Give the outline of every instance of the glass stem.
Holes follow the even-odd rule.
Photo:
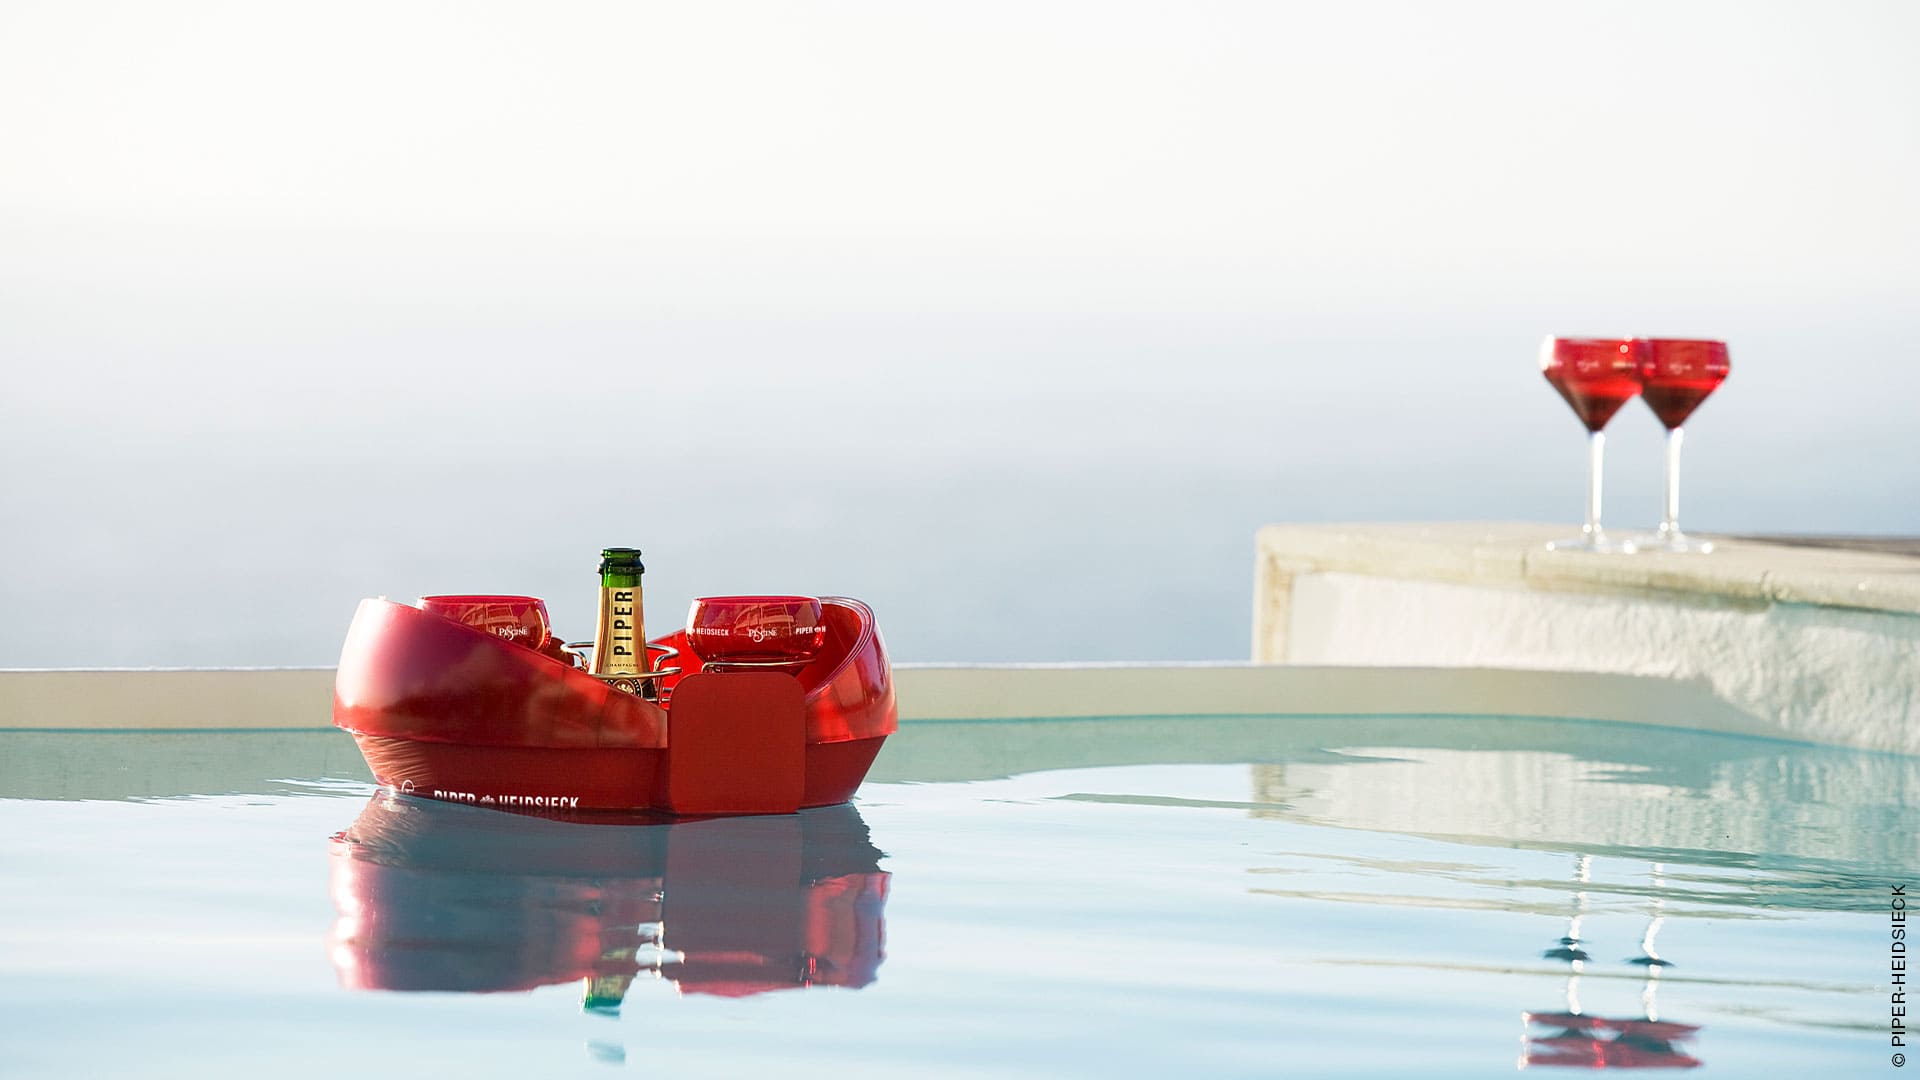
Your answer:
[[[1660,531],[1664,535],[1671,537],[1679,535],[1678,521],[1680,477],[1680,462],[1683,439],[1683,429],[1676,427],[1666,433],[1666,475],[1664,513]]]
[[[1588,494],[1584,534],[1590,538],[1597,538],[1601,533],[1602,484],[1604,448],[1604,434],[1600,431],[1592,431],[1590,435]]]

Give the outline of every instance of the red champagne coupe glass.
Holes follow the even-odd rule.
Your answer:
[[[692,600],[686,630],[689,645],[708,669],[763,668],[778,670],[797,670],[815,657],[824,643],[825,631],[822,603],[814,597],[772,595],[705,597]]]
[[[545,603],[537,597],[512,595],[439,595],[422,597],[419,602],[422,609],[538,651],[545,649],[551,636],[550,619]]]
[[[1549,549],[1597,552],[1630,552],[1635,550],[1633,543],[1605,536],[1601,524],[1604,427],[1623,405],[1641,392],[1641,360],[1646,351],[1644,343],[1631,338],[1592,338],[1548,337],[1541,347],[1541,369],[1546,379],[1563,397],[1589,432],[1589,472],[1586,520],[1580,537],[1549,543]]]
[[[1718,340],[1653,338],[1645,340],[1646,351],[1640,367],[1644,399],[1667,431],[1664,515],[1656,536],[1636,542],[1664,551],[1706,553],[1713,549],[1712,542],[1688,537],[1679,529],[1678,512],[1681,450],[1684,434],[1682,425],[1706,398],[1714,392],[1731,372],[1727,344]]]

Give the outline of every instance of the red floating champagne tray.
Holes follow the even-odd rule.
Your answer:
[[[827,635],[817,655],[795,674],[776,671],[704,672],[683,631],[653,642],[680,652],[680,672],[658,678],[663,705],[622,690],[553,657],[416,607],[372,598],[361,603],[348,633],[336,675],[334,723],[353,734],[378,783],[402,793],[509,810],[578,812],[651,810],[682,816],[785,813],[849,800],[898,720],[891,671],[870,607],[856,599],[821,598]]]

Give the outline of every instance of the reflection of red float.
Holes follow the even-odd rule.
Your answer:
[[[683,992],[736,996],[812,986],[864,987],[874,981],[883,958],[883,910],[889,883],[863,821],[851,806],[826,807],[789,815],[646,824],[553,820],[380,795],[332,843],[331,889],[338,914],[330,952],[342,985],[359,990],[484,992],[519,991],[580,980],[588,1009],[615,1012],[636,977],[663,977]]]
[[[1593,1068],[1695,1068],[1703,1063],[1674,1044],[1690,1039],[1700,1030],[1698,1026],[1645,1019],[1617,1019],[1567,1012],[1523,1012],[1523,1022],[1547,1029],[1543,1034],[1529,1034],[1521,1065]]]
[[[816,657],[794,674],[775,671],[703,673],[682,631],[654,642],[680,651],[683,672],[659,678],[664,706],[619,689],[545,654],[413,607],[381,600],[363,600],[349,631],[336,676],[334,723],[353,733],[378,782],[400,792],[489,807],[571,810],[660,810],[679,815],[767,814],[849,800],[898,720],[889,665],[870,608],[855,599],[822,598],[826,638]]]

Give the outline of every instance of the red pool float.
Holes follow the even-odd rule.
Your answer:
[[[662,705],[618,689],[554,656],[418,608],[375,598],[362,601],[348,633],[335,678],[334,724],[353,734],[378,783],[404,793],[493,808],[576,812],[654,810],[682,816],[783,813],[850,800],[898,718],[890,668],[870,607],[856,599],[821,598],[826,634],[817,655],[800,670],[704,672],[683,631],[654,640],[655,646],[679,651],[679,673],[660,677]]]

